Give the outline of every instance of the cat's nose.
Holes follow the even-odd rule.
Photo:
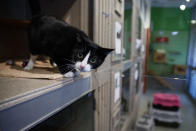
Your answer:
[[[84,65],[80,65],[80,69],[84,69],[86,67]]]

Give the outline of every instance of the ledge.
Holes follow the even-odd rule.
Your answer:
[[[0,77],[0,124],[1,130],[27,130],[39,123],[43,121],[57,112],[61,110],[80,98],[85,95],[92,91],[91,86],[90,78],[90,74],[79,78],[71,79],[73,78],[66,79],[66,78],[58,80],[48,80],[30,79],[10,78],[6,78]]]
[[[127,61],[123,61],[123,71],[127,71],[126,70],[131,68],[131,66],[132,62],[129,60],[125,60]]]

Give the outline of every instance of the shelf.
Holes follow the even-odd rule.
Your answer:
[[[87,94],[92,91],[91,86],[90,78],[90,74],[79,78],[72,79],[72,78],[67,79],[65,78],[57,80],[48,80],[32,79],[8,78],[0,77],[0,124],[1,130],[27,130],[43,121],[51,116],[69,105],[83,96]]]

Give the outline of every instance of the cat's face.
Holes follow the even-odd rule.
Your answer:
[[[78,49],[80,48],[74,50],[73,58],[75,62],[75,65],[74,65],[76,69],[78,69],[82,72],[88,72],[99,67],[104,61],[106,57],[113,49],[109,49],[103,48],[96,46],[98,47],[90,47],[89,49],[89,47],[85,49],[86,48],[82,48]]]
[[[85,43],[79,43],[75,48],[73,52],[73,54],[72,58],[75,63],[75,68],[80,70],[82,72],[87,72],[97,68],[103,63],[106,57],[113,49],[111,49],[103,48],[95,44],[91,41],[89,40],[85,40]]]

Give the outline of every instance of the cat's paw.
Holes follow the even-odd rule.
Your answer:
[[[30,60],[26,66],[25,65],[24,70],[32,70],[34,66],[34,63]]]
[[[67,78],[73,77],[76,75],[72,72],[70,71],[66,73],[65,72],[64,77],[69,77]]]
[[[53,67],[57,67],[57,64],[56,63],[52,63],[52,64]]]

